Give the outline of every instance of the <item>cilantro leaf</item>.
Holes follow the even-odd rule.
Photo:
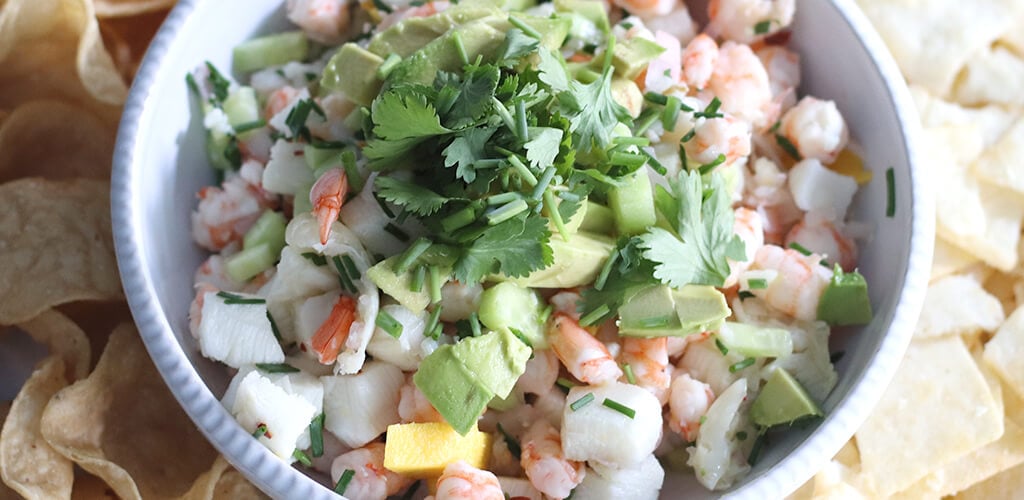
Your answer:
[[[681,173],[672,185],[678,203],[677,224],[679,237],[661,228],[651,228],[640,237],[644,257],[655,263],[654,276],[664,283],[676,288],[691,284],[721,286],[730,272],[727,258],[738,260],[744,258],[744,243],[732,232],[733,220],[729,197],[719,173],[711,174],[710,194],[707,199],[703,199],[703,187],[700,174],[692,171],[687,174]]]
[[[569,91],[558,95],[560,103],[566,110],[566,115],[570,122],[576,145],[584,153],[607,146],[611,139],[611,130],[620,122],[629,121],[629,112],[612,98],[610,82],[612,75],[611,71],[606,71],[603,76],[588,84],[584,84],[575,80],[571,81]]]
[[[458,85],[458,96],[444,119],[450,127],[456,129],[466,127],[476,122],[491,110],[492,97],[497,87],[500,76],[499,67],[489,64],[484,65],[467,67],[465,74]]]
[[[533,139],[523,145],[526,150],[526,156],[531,165],[542,170],[553,164],[554,161],[559,152],[559,146],[562,140],[563,131],[557,128],[539,127],[529,128],[529,136]]]
[[[377,168],[399,164],[407,159],[416,148],[423,140],[422,138],[414,137],[405,139],[393,140],[373,139],[369,140],[363,150],[364,155],[370,160],[370,167]]]
[[[400,180],[394,177],[380,175],[376,177],[375,184],[378,195],[386,200],[407,210],[421,217],[428,216],[438,211],[449,199],[436,193],[428,188],[413,183]]]
[[[459,134],[442,152],[445,158],[444,165],[449,168],[457,164],[456,176],[471,184],[476,177],[476,172],[473,165],[478,161],[485,158],[485,148],[491,137],[497,129],[496,127],[484,127],[467,129]]]
[[[497,59],[500,66],[507,67],[514,66],[522,58],[536,51],[539,45],[539,40],[527,35],[518,28],[513,28],[508,30],[505,40],[499,50]]]
[[[423,138],[452,132],[440,124],[440,120],[434,107],[428,103],[427,96],[412,89],[394,89],[380,95],[373,103],[371,116],[374,124],[374,134],[381,138],[389,140],[397,140],[415,138]]]
[[[219,104],[227,98],[229,93],[229,89],[231,84],[229,80],[222,75],[213,64],[208,61],[207,60],[206,65],[209,74],[208,78],[212,95],[211,102],[215,104]]]
[[[653,268],[651,263],[643,258],[639,238],[621,238],[610,257],[616,259],[606,280],[603,287],[599,290],[595,288],[585,289],[582,293],[582,301],[580,305],[580,315],[586,315],[598,309],[602,306],[607,306],[609,312],[606,317],[616,314],[619,307],[643,289],[658,282],[652,277]]]
[[[537,67],[539,74],[539,79],[550,87],[553,92],[565,92],[570,90],[570,85],[568,73],[563,59],[550,50],[542,50],[539,52],[540,60]]]
[[[464,283],[477,283],[489,274],[500,273],[510,277],[524,277],[533,271],[550,265],[553,259],[552,249],[549,245],[550,233],[546,220],[538,215],[522,214],[489,228],[466,248],[454,266],[454,274],[456,279]]]

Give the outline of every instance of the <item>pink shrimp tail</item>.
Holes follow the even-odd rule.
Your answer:
[[[317,218],[320,230],[320,238],[321,244],[326,244],[329,238],[332,223],[338,219],[344,199],[348,192],[348,182],[347,177],[342,169],[335,168],[327,171],[318,179],[311,189],[310,194],[310,201],[313,206],[313,212]]]

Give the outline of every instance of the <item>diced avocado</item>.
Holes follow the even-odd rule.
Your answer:
[[[572,21],[570,18],[561,16],[545,18],[520,14],[517,14],[517,19],[541,33],[541,46],[554,50],[560,49],[564,42],[572,25]]]
[[[507,411],[523,403],[523,401],[520,394],[515,393],[511,393],[505,398],[501,398],[496,396],[488,403],[487,407],[499,411]]]
[[[464,437],[474,426],[488,403],[495,394],[477,382],[477,374],[472,373],[455,355],[454,345],[442,345],[423,360],[413,378],[415,384],[450,426]]]
[[[844,273],[840,266],[836,265],[830,282],[820,300],[817,312],[818,319],[834,326],[861,325],[869,323],[872,317],[872,310],[866,282],[863,276],[858,272]]]
[[[400,259],[402,255],[395,255],[384,260],[369,268],[366,272],[368,278],[373,282],[386,294],[392,297],[403,306],[415,313],[425,310],[430,301],[429,292],[425,284],[418,292],[410,290],[413,278],[413,274],[410,270],[400,274],[394,272],[395,263]],[[448,269],[441,269],[441,276],[448,275],[452,270]]]
[[[673,296],[676,306],[676,310],[683,328],[683,335],[708,331],[715,331],[719,329],[721,324],[731,313],[724,295],[712,286],[688,285],[673,291]]]
[[[788,424],[805,417],[821,417],[823,413],[819,406],[811,398],[805,390],[785,369],[777,368],[769,376],[766,383],[752,405],[750,411],[750,416],[754,423],[762,427],[768,427],[784,424]]]
[[[725,322],[716,334],[718,338],[726,348],[745,357],[780,357],[792,354],[793,346],[791,334],[786,329],[759,326],[741,323]]]
[[[447,465],[458,460],[463,460],[473,467],[485,469],[491,448],[491,435],[480,431],[475,428],[461,436],[448,424],[441,422],[396,424],[388,426],[384,454],[384,467],[389,470],[413,478],[433,478],[439,476]]]
[[[578,230],[602,234],[612,234],[615,228],[614,212],[609,208],[601,204],[588,200],[586,203],[585,215]]]
[[[245,282],[262,272],[272,267],[277,260],[279,254],[272,251],[271,246],[265,243],[246,248],[228,257],[225,263],[225,270],[229,277],[238,282]]]
[[[244,236],[243,243],[243,248],[250,248],[263,244],[268,244],[270,252],[278,256],[285,245],[285,233],[287,221],[281,213],[268,209],[260,217]]]
[[[556,234],[549,240],[553,253],[553,263],[546,268],[535,271],[526,277],[513,279],[499,276],[492,278],[511,281],[521,286],[537,288],[569,288],[593,283],[614,247],[614,241],[606,237],[581,231],[571,236],[568,242]]]
[[[291,61],[304,60],[309,54],[309,43],[303,31],[291,31],[257,38],[251,39],[235,47],[233,51],[233,67],[236,72],[243,73],[253,71],[271,66],[281,65]]]
[[[504,42],[505,33],[485,23],[475,23],[454,27],[444,35],[437,38],[398,63],[388,76],[388,82],[399,81],[409,83],[432,84],[438,71],[456,72],[461,70],[463,62],[457,50],[455,39],[459,38],[469,60],[474,60],[480,55],[485,60],[491,60],[499,46]]]
[[[530,348],[508,331],[494,331],[475,337],[468,337],[456,344],[453,348],[454,357],[463,363],[470,373],[474,375],[477,383],[499,398],[507,398],[515,383],[525,370],[525,365],[531,354]]]
[[[320,83],[322,91],[341,91],[354,102],[363,106],[368,106],[378,94],[383,82],[377,77],[377,70],[384,61],[381,57],[351,42],[343,45],[330,60],[325,67]]]
[[[543,305],[537,293],[529,288],[522,287],[512,282],[503,282],[485,290],[481,293],[478,311],[479,319],[488,329],[496,331],[510,331],[514,329],[525,337],[534,348],[542,349],[548,347],[544,333],[544,326],[540,321],[540,313]]]
[[[636,78],[645,67],[655,58],[665,50],[659,44],[641,37],[635,37],[622,40],[618,40],[613,49],[613,59],[612,63],[615,69],[615,74],[629,80]]]
[[[260,111],[259,104],[254,89],[247,86],[242,86],[233,90],[223,102],[223,109],[228,118],[229,123],[233,127],[254,122],[260,119]]]
[[[587,204],[584,202],[568,220],[562,221],[567,234],[571,235],[578,232],[586,216],[586,212],[588,208]],[[557,225],[549,219],[548,227],[552,234],[558,233]]]
[[[393,53],[403,58],[408,57],[443,35],[453,28],[483,18],[504,15],[498,8],[482,5],[467,5],[461,2],[442,12],[431,16],[409,18],[401,21],[374,36],[367,47],[369,51],[383,58]]]
[[[507,11],[518,12],[524,11],[528,9],[537,5],[537,0],[506,0],[502,6],[503,9]]]
[[[639,292],[619,308],[619,329],[620,335],[629,336],[648,337],[675,336],[682,330],[682,324],[676,311],[675,301],[671,289],[664,285],[654,285]]]
[[[657,220],[650,180],[646,169],[641,168],[623,179],[628,183],[620,187],[612,187],[608,192],[608,198],[609,206],[613,212],[618,232],[623,235],[634,235],[642,233],[649,227],[655,224]]]
[[[591,21],[603,32],[607,33],[610,29],[610,25],[604,3],[600,1],[590,0],[554,0],[554,4],[556,11],[560,12],[577,14]]]

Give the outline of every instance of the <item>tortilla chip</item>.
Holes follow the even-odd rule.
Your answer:
[[[953,92],[956,101],[968,105],[992,104],[1019,105],[1024,103],[1024,95],[1019,90],[1024,87],[1024,60],[1006,48],[997,45],[992,47],[987,47],[972,56],[967,62],[956,82]]]
[[[0,183],[24,177],[45,177],[51,180],[77,178],[81,177],[102,180],[109,179],[116,128],[97,117],[85,108],[57,101],[35,101],[19,106],[0,127]]]
[[[47,346],[51,354],[61,357],[67,370],[67,379],[73,381],[85,378],[91,365],[91,351],[89,342],[81,328],[66,316],[55,310],[47,310],[35,318],[16,326],[30,335],[38,342]]]
[[[938,95],[946,95],[952,87],[957,73],[978,51],[988,46],[1000,34],[1008,31],[1024,9],[1024,4],[1016,0],[978,0],[970,3],[970,9],[964,9],[964,4],[957,0],[931,0],[925,3],[920,0],[857,0],[859,4],[880,34],[892,53],[907,80],[911,83],[923,86]]]
[[[999,438],[1003,432],[1003,417],[983,376],[961,339],[955,335],[925,340],[915,339],[909,347],[901,365],[878,405],[855,435],[860,454],[865,486],[880,496],[887,496],[909,487],[932,471]]]
[[[15,324],[29,320],[55,305],[78,300],[115,300],[123,297],[114,257],[109,212],[109,183],[91,180],[60,181],[56,182],[37,179],[24,179],[0,185],[0,242],[0,260],[4,265],[0,270],[0,324]]]
[[[94,0],[95,8],[95,13],[98,18],[135,17],[144,14],[168,9],[174,5],[176,0]]]
[[[255,499],[268,498],[239,472],[233,469],[229,469],[218,481],[212,497],[215,500],[231,500],[240,498]]]
[[[959,493],[955,496],[955,500],[988,500],[1008,498],[1008,494],[1024,491],[1024,465],[1018,465],[1018,466],[1002,472]]]
[[[911,86],[911,93],[924,127],[962,126],[968,125],[977,127],[981,134],[982,147],[986,148],[996,143],[1010,127],[1015,122],[1021,117],[1021,110],[992,105],[966,108],[955,103],[948,102],[936,97],[924,88],[917,86]]]
[[[1016,310],[998,330],[993,338],[985,345],[984,354],[984,362],[1000,375],[1010,389],[1016,392],[1017,396],[1024,397],[1024,306]]]
[[[975,174],[985,181],[1024,194],[1024,163],[1024,118],[1015,122],[1006,132],[999,141],[987,149],[981,157],[974,163],[973,167]],[[1024,89],[1024,84],[1020,87]]]
[[[75,480],[71,497],[72,500],[118,500],[117,496],[111,488],[101,479],[78,468],[75,472]]]
[[[120,497],[126,499],[175,497],[186,492],[197,476],[208,469],[216,454],[170,393],[150,360],[136,330],[130,325],[123,325],[114,330],[96,368],[89,377],[60,392],[47,407],[42,418],[42,434],[52,446],[84,469],[105,480]]]
[[[999,272],[995,272],[983,282],[983,287],[993,296],[1000,301],[1003,308],[1004,313],[1010,313],[1017,308],[1017,290],[1022,278],[1014,274]]]
[[[978,258],[963,250],[947,242],[940,237],[936,237],[931,274],[931,281],[937,280],[952,274],[957,273],[974,264],[980,262]]]
[[[1019,426],[1024,428],[1024,397],[1022,397],[1004,383],[1002,385],[1002,393],[1004,405],[1004,413]]]
[[[953,275],[934,282],[928,288],[921,314],[914,334],[915,338],[928,338],[949,335],[963,335],[975,333],[979,331],[994,331],[1006,319],[1000,300],[990,294],[975,280],[965,276]]]
[[[25,383],[15,400],[0,432],[0,474],[4,483],[28,499],[67,498],[71,493],[73,478],[73,464],[46,443],[40,433],[40,417],[51,397],[68,384],[62,359],[54,355],[43,362]]]

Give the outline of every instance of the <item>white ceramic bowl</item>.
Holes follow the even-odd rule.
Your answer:
[[[221,68],[230,68],[231,47],[248,38],[286,28],[282,0],[180,0],[153,42],[130,93],[118,137],[113,172],[112,209],[117,255],[126,293],[141,334],[160,372],[188,414],[230,462],[271,496],[308,499],[337,498],[324,484],[275,458],[234,421],[218,401],[229,379],[226,369],[200,356],[187,328],[187,310],[192,297],[192,274],[205,256],[191,240],[189,216],[197,189],[214,181],[205,157],[202,125],[190,103],[184,79],[186,73],[207,59]],[[899,364],[920,309],[930,266],[933,231],[932,205],[922,181],[923,171],[915,167],[913,139],[917,120],[901,76],[880,39],[851,0],[799,0],[791,45],[802,55],[803,92],[837,101],[875,179],[861,190],[855,201],[853,217],[876,225],[875,237],[861,248],[861,270],[869,282],[875,319],[859,331],[834,336],[832,349],[846,351],[838,365],[839,383],[823,405],[827,417],[814,425],[789,432],[771,442],[752,473],[726,494],[736,498],[781,498],[811,476],[850,437],[875,404]],[[689,475],[675,474],[665,482],[662,498],[700,498],[717,496],[700,488]],[[895,168],[896,217],[886,218],[885,168]]]

